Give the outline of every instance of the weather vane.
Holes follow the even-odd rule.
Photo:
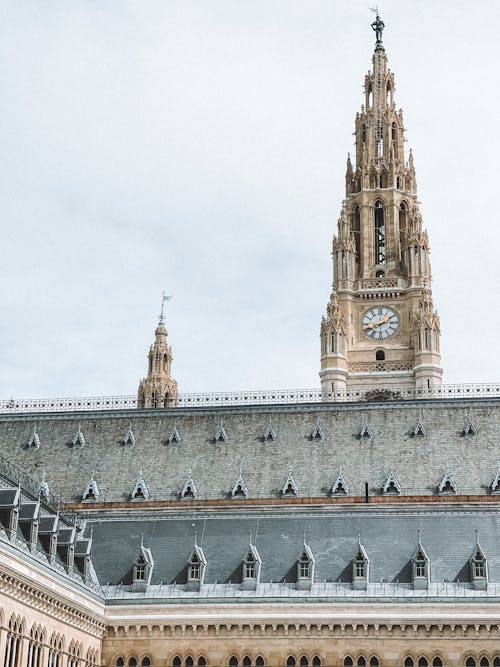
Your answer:
[[[376,14],[376,19],[371,25],[372,29],[376,32],[376,42],[375,49],[378,50],[383,49],[382,39],[382,35],[385,25],[380,18],[378,5],[376,8],[368,8]]]
[[[164,323],[164,306],[165,302],[170,300],[174,297],[166,295],[164,291],[162,297],[162,301],[161,312],[159,318],[160,323]]]

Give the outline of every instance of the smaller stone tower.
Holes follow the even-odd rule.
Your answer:
[[[159,321],[155,331],[155,340],[149,351],[148,360],[148,372],[147,377],[140,381],[138,392],[138,408],[163,408],[176,407],[178,403],[178,389],[177,382],[171,378],[171,365],[173,358],[171,346],[167,345],[167,337],[168,333],[164,321],[164,310],[163,306],[166,299],[164,296]]]

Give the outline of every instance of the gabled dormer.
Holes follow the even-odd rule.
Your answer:
[[[221,443],[226,442],[228,438],[225,430],[223,426],[221,421],[217,427],[215,432],[214,439],[214,443]]]
[[[132,591],[145,591],[150,584],[154,566],[154,562],[150,548],[144,547],[142,538],[139,552],[133,564],[132,585]]]
[[[8,488],[0,489],[0,521],[10,539],[14,538],[16,536],[18,525],[20,501],[21,497],[20,487],[10,487]]]
[[[273,427],[271,420],[269,420],[269,422],[265,430],[264,435],[263,437],[264,441],[275,441],[276,439],[276,433],[274,428]]]
[[[412,568],[412,576],[413,588],[416,590],[427,590],[430,579],[430,560],[424,548],[419,540],[417,548],[412,558],[411,566]]]
[[[35,426],[27,442],[26,447],[28,449],[39,449],[41,444],[39,435]]]
[[[303,547],[303,548],[297,562],[297,589],[302,590],[310,590],[314,580],[315,560],[310,546],[305,541]]]
[[[30,550],[31,551],[35,551],[37,546],[40,509],[40,497],[35,502],[31,501],[21,502],[19,513],[19,528]]]
[[[180,435],[176,427],[174,426],[167,439],[167,444],[172,445],[179,445],[180,443]]]
[[[187,591],[198,591],[203,583],[206,569],[207,563],[203,550],[199,545],[195,544],[194,549],[188,562],[187,577]]]
[[[71,446],[74,448],[84,448],[86,443],[85,437],[84,434],[81,429],[81,428],[80,424],[77,431],[74,435],[71,442]]]
[[[57,550],[57,536],[59,525],[59,513],[41,516],[39,520],[38,533],[38,538],[41,545],[51,563],[55,561]]]
[[[192,476],[191,469],[189,472],[189,476],[182,489],[180,493],[180,499],[191,500],[196,499],[197,495],[197,491],[195,483]]]
[[[134,433],[132,429],[132,425],[130,423],[130,425],[127,432],[124,437],[123,442],[124,447],[134,448],[136,444],[136,439]]]
[[[348,495],[348,488],[345,480],[341,471],[339,473],[336,479],[331,488],[331,496],[344,496]]]
[[[424,426],[420,419],[418,419],[417,422],[412,430],[410,434],[413,437],[425,437],[426,433]]]
[[[445,472],[442,478],[438,487],[438,491],[440,495],[457,495],[457,487],[455,482],[449,472]]]
[[[75,544],[75,555],[74,557],[75,565],[82,576],[85,582],[90,581],[92,572],[91,554],[92,544],[92,528],[89,537],[77,537]]]
[[[319,441],[323,440],[325,436],[324,431],[321,425],[319,420],[318,420],[311,434],[310,439],[314,441]]]
[[[246,556],[243,561],[242,582],[242,586],[243,590],[256,590],[257,585],[260,581],[260,577],[262,561],[256,547],[250,542]]]
[[[480,544],[476,536],[476,544],[470,558],[470,569],[472,588],[479,590],[486,590],[488,582],[488,565],[486,557]]]
[[[82,501],[88,503],[97,502],[99,498],[99,490],[96,482],[92,474],[91,477],[84,490],[82,496]]]
[[[60,521],[57,537],[57,550],[61,559],[65,566],[68,573],[73,572],[76,535],[76,529],[75,525],[66,524]]]
[[[472,437],[477,435],[477,428],[473,422],[470,419],[466,421],[462,431],[462,436],[467,437]]]
[[[149,491],[145,481],[142,476],[142,469],[132,491],[130,499],[133,501],[144,501],[149,499]]]
[[[242,476],[241,471],[231,490],[231,497],[236,499],[241,498],[239,499],[248,498],[248,489]]]
[[[281,490],[282,497],[298,497],[298,487],[295,481],[291,471],[290,471],[286,480]]]
[[[392,468],[383,486],[383,491],[384,495],[397,495],[401,494],[401,487],[399,482]]]
[[[369,559],[363,545],[358,540],[358,546],[352,562],[352,581],[354,590],[366,590],[369,579]]]
[[[368,421],[366,421],[364,425],[361,428],[358,434],[358,438],[361,440],[371,440],[373,437],[373,433],[368,423]]]
[[[498,468],[496,473],[491,485],[490,489],[492,494],[500,494],[500,468]]]

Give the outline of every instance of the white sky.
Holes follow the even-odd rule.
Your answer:
[[[182,391],[319,387],[319,325],[331,288],[331,243],[344,193],[345,158],[353,143],[354,116],[361,106],[364,73],[370,68],[374,42],[367,0],[58,0],[0,0],[0,149],[1,255],[0,398],[134,393],[144,372],[164,289],[175,297],[168,305],[167,327],[174,352],[174,374]],[[396,104],[405,110],[407,147],[413,147],[422,210],[432,249],[434,301],[441,317],[444,382],[500,382],[498,162],[499,158],[500,8],[498,1],[388,0],[380,6],[389,63],[396,76]]]

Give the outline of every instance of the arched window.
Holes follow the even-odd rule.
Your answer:
[[[163,357],[163,371],[165,372],[167,371],[168,363],[168,358],[166,354],[164,354]]]
[[[435,657],[432,663],[433,667],[443,667],[443,663],[440,657]]]
[[[293,656],[289,656],[286,663],[287,667],[295,667],[296,663],[296,661],[294,657]]]
[[[385,354],[384,350],[377,350],[376,353],[376,359],[377,361],[381,361],[385,360]]]
[[[43,642],[43,632],[41,626],[33,625],[30,634],[30,639],[28,647],[27,663],[27,667],[40,667]]]
[[[366,126],[364,123],[361,127],[361,140],[364,145],[366,142],[367,137],[366,130]]]
[[[407,226],[408,209],[405,202],[401,202],[399,212],[399,254],[400,260],[402,260],[406,234]]]
[[[308,659],[306,656],[302,656],[300,659],[300,667],[308,667],[309,664]]]
[[[319,656],[314,656],[312,662],[312,666],[315,667],[321,667],[321,660]]]
[[[243,667],[250,667],[252,662],[250,657],[248,656],[244,656],[242,662]]]
[[[375,263],[378,265],[384,264],[386,255],[385,252],[385,234],[384,211],[382,202],[379,199],[375,204],[375,218],[374,222],[375,238]]]
[[[356,258],[359,262],[360,258],[360,246],[361,230],[360,209],[358,205],[356,205],[353,210],[353,223],[352,228],[354,236],[356,254]]]
[[[466,667],[476,667],[476,660],[472,657],[468,657],[465,663]]]
[[[353,667],[353,659],[349,656],[348,656],[344,658],[344,667]]]
[[[128,667],[137,667],[137,659],[133,656],[129,658],[128,663]]]
[[[366,665],[366,659],[362,656],[360,656],[357,661],[357,666],[360,667],[365,667]]]
[[[206,659],[204,656],[200,656],[197,661],[197,666],[200,667],[206,667],[207,663]]]
[[[370,667],[379,667],[379,661],[377,657],[373,656],[370,660]]]
[[[190,656],[188,656],[185,661],[185,666],[188,667],[193,667],[194,663],[194,661],[192,657]]]
[[[480,667],[489,667],[489,661],[487,657],[483,656],[480,660]]]
[[[256,667],[264,667],[264,660],[262,656],[258,656],[256,659],[255,663]]]
[[[428,662],[426,658],[425,657],[421,657],[418,662],[418,667],[428,667]]]
[[[500,657],[498,656],[496,656],[493,661],[493,667],[500,667]]]
[[[414,667],[414,663],[413,658],[412,658],[409,656],[405,658],[404,663],[404,667]]]
[[[124,667],[125,663],[123,657],[118,657],[116,660],[116,667]]]
[[[146,656],[142,658],[141,662],[141,666],[144,667],[150,667],[151,663],[150,657]]]
[[[238,667],[238,660],[236,656],[231,656],[231,658],[229,660],[229,667]]]
[[[172,667],[181,667],[181,659],[179,656],[175,656],[172,661]]]

